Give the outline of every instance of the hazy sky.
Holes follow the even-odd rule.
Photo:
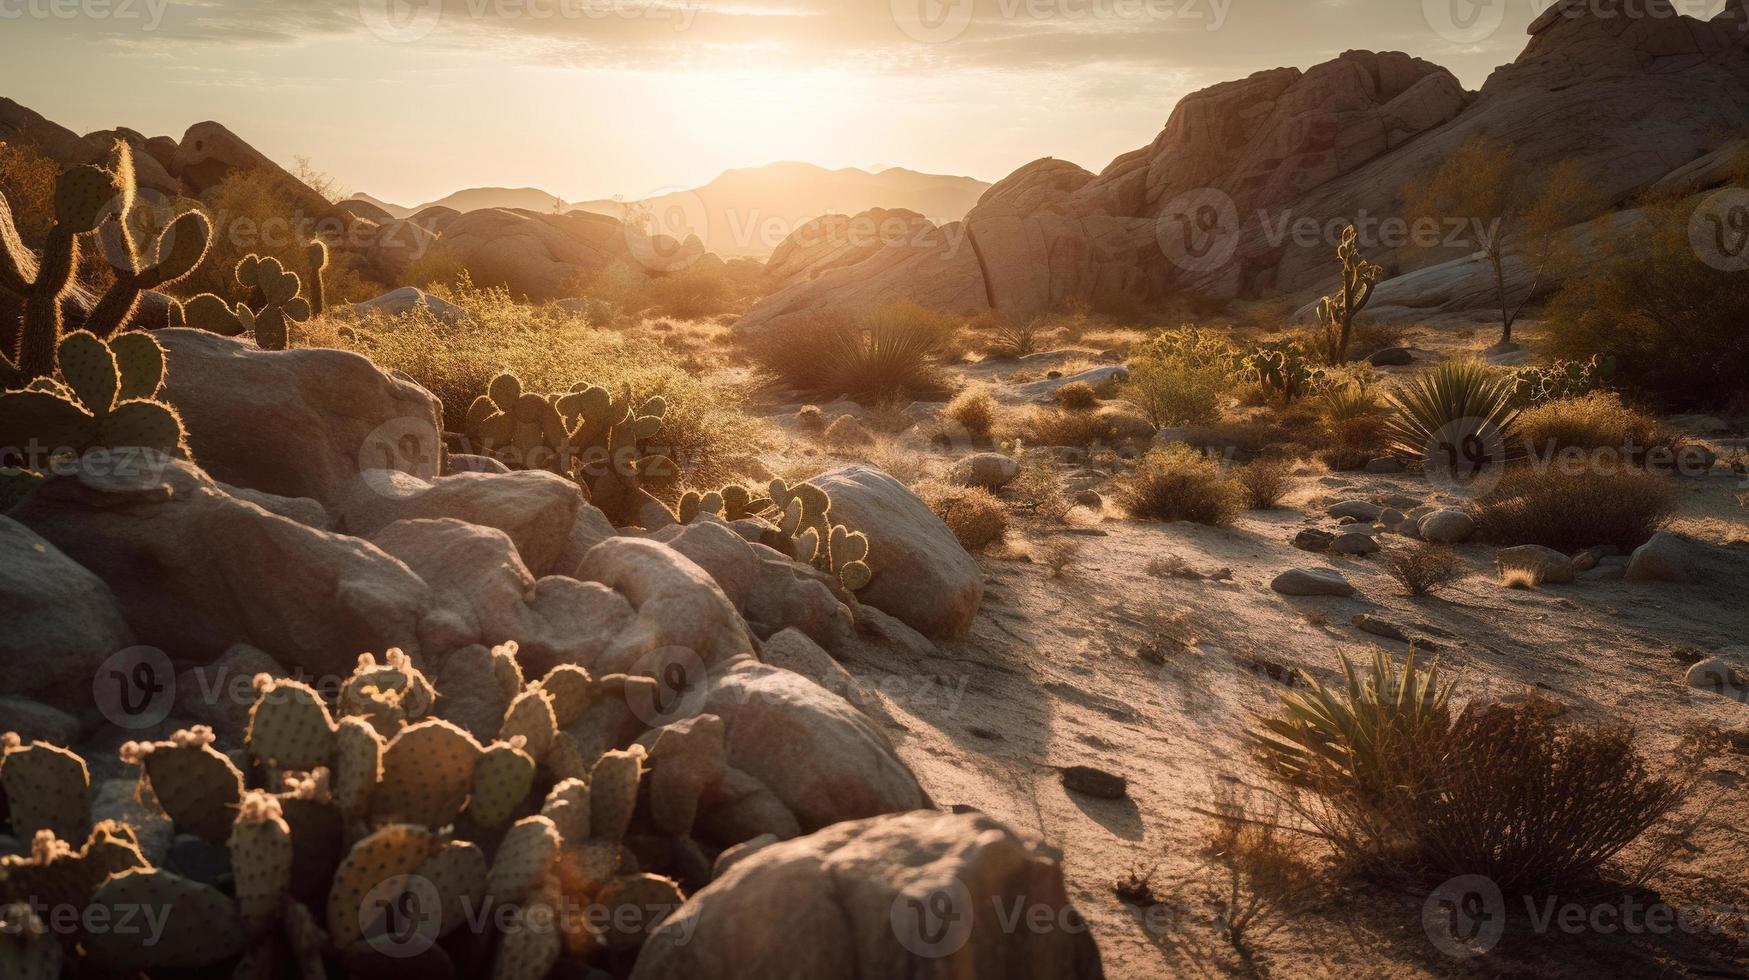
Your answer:
[[[830,166],[896,165],[994,180],[1043,155],[1069,159],[1097,172],[1116,155],[1150,143],[1182,94],[1281,64],[1305,67],[1354,47],[1402,50],[1447,65],[1471,88],[1524,47],[1524,28],[1549,0],[1068,0],[50,0],[0,0],[0,92],[81,133],[120,125],[179,138],[194,121],[216,119],[283,164],[303,154],[347,188],[410,205],[471,185],[537,186],[573,200],[622,194],[633,199],[706,181],[725,169],[794,158]],[[1720,5],[1694,0],[1683,9]]]

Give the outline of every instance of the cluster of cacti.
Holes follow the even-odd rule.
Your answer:
[[[60,376],[37,378],[27,389],[0,394],[0,445],[22,448],[33,447],[43,453],[72,452],[79,455],[93,449],[146,448],[173,455],[186,455],[183,426],[172,407],[155,399],[163,384],[164,351],[150,334],[135,331],[119,334],[107,342],[88,332],[76,331],[61,338],[56,358]]]
[[[1290,403],[1310,393],[1327,376],[1325,371],[1314,366],[1295,345],[1287,344],[1276,344],[1259,348],[1247,355],[1242,362],[1243,368],[1264,391],[1284,404]]]
[[[290,324],[304,322],[325,312],[325,291],[322,275],[330,261],[326,244],[316,239],[305,248],[311,267],[308,296],[301,295],[305,282],[276,258],[250,254],[242,258],[233,269],[233,277],[251,299],[233,304],[218,295],[206,293],[170,305],[169,322],[172,327],[188,327],[233,337],[252,330],[258,347],[269,350],[284,350],[291,344]]]
[[[1360,254],[1357,229],[1351,225],[1345,230],[1336,251],[1341,265],[1341,282],[1339,291],[1320,300],[1315,312],[1323,331],[1327,363],[1333,366],[1345,363],[1353,335],[1353,322],[1370,301],[1377,283],[1384,273],[1384,268],[1368,261]]]
[[[155,240],[147,256],[143,256],[133,237],[127,218],[131,209],[126,204],[116,220],[103,223],[98,236],[117,278],[88,316],[85,328],[103,338],[125,327],[135,311],[142,293],[176,283],[189,275],[206,259],[213,230],[205,215],[197,211],[190,211],[173,220]]]
[[[867,586],[872,578],[872,571],[866,561],[869,551],[869,540],[865,534],[834,524],[831,519],[831,499],[826,491],[810,483],[802,483],[792,488],[782,479],[773,479],[769,488],[771,502],[781,515],[779,527],[793,542],[793,555],[799,561],[808,562],[834,578],[848,591],[855,592]]]
[[[1547,366],[1526,366],[1513,371],[1515,404],[1528,406],[1550,401],[1579,397],[1601,389],[1614,377],[1617,369],[1616,359],[1594,356],[1588,361],[1559,361]]]
[[[163,741],[126,743],[119,756],[140,770],[139,802],[161,808],[176,830],[223,854],[222,873],[153,866],[129,827],[105,821],[92,828],[88,771],[82,758],[63,749],[6,736],[0,766],[0,824],[33,844],[30,854],[0,859],[0,917],[19,926],[0,938],[0,966],[49,970],[231,969],[234,976],[275,975],[275,968],[295,962],[304,976],[376,973],[397,963],[442,963],[502,977],[543,977],[566,955],[584,964],[598,955],[634,951],[663,916],[685,901],[679,883],[648,868],[649,853],[678,852],[689,876],[708,881],[711,859],[691,837],[701,799],[719,788],[728,772],[723,723],[708,714],[634,737],[626,725],[627,703],[654,698],[655,680],[625,676],[594,678],[583,668],[562,664],[532,684],[523,680],[514,643],[478,659],[479,677],[460,676],[457,689],[484,689],[492,706],[462,717],[481,737],[440,715],[449,707],[407,656],[364,657],[330,703],[301,681],[259,676],[241,755],[222,754],[204,726],[177,732]],[[14,906],[102,910],[119,916],[127,906],[166,910],[161,934],[144,930],[50,935]],[[489,935],[444,941],[494,905]],[[673,838],[653,852],[641,842]]]
[[[760,515],[773,507],[773,501],[768,497],[756,497],[752,491],[741,485],[731,484],[719,490],[701,493],[694,491],[687,492],[679,500],[676,512],[680,523],[691,524],[699,517],[706,514],[714,515],[725,521],[733,521]]]
[[[466,415],[466,435],[482,451],[520,469],[546,469],[576,479],[590,495],[592,503],[618,523],[632,523],[644,499],[641,492],[645,478],[673,471],[673,464],[666,456],[646,453],[643,446],[661,431],[667,402],[659,396],[638,400],[627,384],[617,398],[605,388],[580,381],[565,393],[543,395],[524,391],[520,378],[505,372],[491,380],[487,393],[474,400]]]
[[[58,179],[54,195],[54,217],[40,258],[24,245],[14,225],[9,204],[0,196],[0,288],[25,298],[24,318],[15,350],[0,358],[0,387],[16,387],[53,374],[56,352],[63,326],[61,302],[74,280],[79,258],[78,236],[94,232],[107,220],[125,212],[133,193],[132,155],[126,144],[118,142],[108,167],[88,165],[71,168]]]

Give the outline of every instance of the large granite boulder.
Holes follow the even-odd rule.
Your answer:
[[[461,619],[442,613],[426,584],[406,566],[365,541],[313,528],[228,494],[193,464],[153,455],[153,465],[104,466],[99,455],[89,455],[44,482],[10,514],[109,586],[138,642],[160,648],[179,660],[210,661],[240,642],[253,645],[289,668],[326,676],[350,674],[359,653],[401,647],[411,654],[438,653],[471,640]]]
[[[128,647],[133,639],[113,592],[101,579],[76,563],[42,537],[16,521],[0,515],[0,607],[5,608],[8,625],[0,633],[0,692],[37,699],[58,706],[77,708],[91,703],[94,675],[104,659]]]
[[[914,493],[888,474],[868,466],[852,465],[825,473],[809,481],[827,492],[832,500],[831,520],[865,534],[871,539],[868,560],[873,576],[869,585],[857,593],[859,601],[887,612],[928,637],[953,639],[964,635],[975,618],[983,595],[982,573],[945,524]]]
[[[166,376],[161,398],[174,406],[182,417],[193,456],[213,478],[237,486],[283,496],[312,498],[327,505],[363,470],[388,467],[427,480],[438,476],[442,449],[438,400],[414,382],[385,373],[363,356],[333,349],[260,350],[251,343],[193,329],[167,329],[153,333],[166,351]]]
[[[634,980],[674,980],[685,977],[749,980],[784,977],[836,980],[883,977],[946,977],[1057,980],[1090,980],[1103,976],[1098,947],[1065,891],[1060,854],[1039,842],[1021,838],[987,815],[915,812],[838,824],[807,837],[742,849],[711,884],[697,893],[651,934],[631,975]],[[1017,909],[1026,919],[1005,921]]]

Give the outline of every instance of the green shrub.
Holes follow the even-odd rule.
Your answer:
[[[752,342],[753,355],[787,384],[807,394],[831,397],[845,395],[867,404],[908,399],[941,391],[942,381],[939,370],[940,357],[959,329],[955,318],[907,303],[884,307],[853,320],[831,319],[809,322],[801,321],[768,329]]]
[[[1242,491],[1223,471],[1220,463],[1180,444],[1146,454],[1136,470],[1122,481],[1118,494],[1119,502],[1134,516],[1141,519],[1164,521],[1187,521],[1208,525],[1232,524],[1240,508]]]
[[[1133,357],[1129,364],[1129,380],[1120,388],[1120,395],[1136,407],[1156,429],[1165,427],[1208,424],[1219,420],[1221,400],[1231,386],[1231,375],[1227,368],[1215,363],[1204,363],[1182,354],[1148,355]]]
[[[1516,466],[1508,468],[1498,484],[1469,509],[1481,539],[1505,546],[1537,544],[1570,554],[1592,546],[1613,545],[1626,551],[1639,547],[1668,523],[1675,513],[1675,497],[1665,479],[1642,470],[1620,467],[1594,472],[1582,467],[1570,469],[1559,462],[1550,466]]]
[[[1385,424],[1385,435],[1395,453],[1436,465],[1449,465],[1460,480],[1473,476],[1487,465],[1501,463],[1519,414],[1512,402],[1513,387],[1510,379],[1500,376],[1479,361],[1447,361],[1428,372],[1414,377],[1385,397],[1391,414]]]
[[[1665,204],[1649,208],[1639,223],[1600,243],[1597,252],[1604,257],[1567,282],[1550,302],[1546,317],[1547,346],[1555,356],[1584,361],[1597,354],[1616,362],[1615,384],[1666,411],[1717,410],[1749,388],[1749,335],[1742,327],[1749,319],[1749,290],[1743,289],[1743,274],[1703,262],[1691,236],[1691,223],[1704,228],[1711,215],[1696,215],[1691,205]]]

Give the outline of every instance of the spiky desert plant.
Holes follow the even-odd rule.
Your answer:
[[[311,273],[308,285],[310,311],[312,316],[322,316],[325,311],[325,285],[323,277],[330,260],[329,250],[325,242],[318,239],[310,242],[306,248],[306,254],[310,265]]]
[[[190,211],[177,218],[152,242],[149,252],[143,254],[134,239],[124,211],[117,220],[104,222],[98,235],[108,261],[115,271],[116,279],[87,317],[86,328],[100,337],[107,337],[127,326],[142,293],[176,283],[189,275],[206,259],[212,232],[208,219],[200,211]]]
[[[733,521],[758,515],[769,509],[773,502],[769,497],[757,496],[743,485],[731,484],[718,490],[701,493],[690,491],[682,496],[677,507],[677,515],[682,523],[689,524],[704,514],[713,514],[726,521]]]
[[[239,800],[226,844],[235,876],[236,897],[245,926],[252,936],[259,936],[279,921],[282,904],[288,896],[292,877],[294,850],[291,830],[283,815],[280,802],[272,795],[260,790],[252,790]]]
[[[198,726],[177,732],[164,742],[127,742],[118,751],[122,762],[141,766],[143,780],[180,832],[192,834],[216,845],[224,844],[231,833],[231,825],[243,793],[243,777],[229,758],[212,748],[214,733],[207,726]]]
[[[46,829],[63,841],[83,840],[90,826],[89,772],[83,759],[70,751],[42,742],[24,743],[15,733],[0,734],[0,788],[4,789],[14,835],[26,840]]]
[[[300,294],[302,283],[297,274],[285,269],[278,259],[249,254],[238,262],[234,274],[239,284],[247,288],[258,290],[263,301],[259,309],[251,310],[245,305],[237,310],[245,328],[253,330],[258,346],[265,350],[285,350],[290,344],[290,323],[307,321],[311,314],[311,303]]]
[[[666,400],[658,395],[645,399],[636,398],[629,383],[600,410],[606,390],[594,385],[580,384],[556,402],[568,429],[568,439],[580,459],[575,475],[591,496],[591,502],[617,524],[633,523],[644,500],[644,485],[649,478],[674,473],[675,465],[667,456],[647,452],[644,445],[660,433],[667,410]]]
[[[1441,682],[1437,661],[1421,670],[1413,649],[1400,668],[1382,651],[1375,651],[1370,669],[1363,671],[1342,655],[1344,685],[1334,690],[1304,671],[1300,674],[1308,691],[1281,694],[1281,714],[1257,719],[1257,726],[1246,734],[1269,772],[1289,785],[1324,792],[1336,785],[1370,802],[1381,803],[1393,794],[1416,789],[1402,784],[1408,775],[1400,764],[1406,754],[1449,731],[1451,686]]]
[[[1315,367],[1294,344],[1277,344],[1257,349],[1243,359],[1242,367],[1266,393],[1284,405],[1290,404],[1309,393],[1324,377],[1326,373]]]
[[[144,909],[160,910],[164,927],[162,932],[144,929],[112,929],[91,931],[82,935],[82,942],[93,960],[106,967],[150,970],[209,967],[239,954],[247,943],[247,931],[235,900],[212,886],[158,868],[128,870],[107,879],[91,899],[91,914],[104,916],[103,921],[120,923]]]
[[[29,389],[0,394],[0,445],[25,447],[35,443],[50,452],[68,450],[81,454],[95,448],[145,448],[173,455],[187,456],[183,426],[173,408],[155,398],[162,386],[165,354],[155,339],[142,332],[126,332],[107,342],[86,331],[75,331],[61,339],[56,358],[61,376],[38,378]]]
[[[40,258],[24,245],[13,222],[10,205],[0,196],[0,288],[25,298],[24,318],[14,351],[0,355],[0,387],[13,388],[52,375],[63,326],[61,301],[73,282],[79,255],[78,236],[95,231],[110,214],[125,213],[131,201],[133,182],[131,153],[125,143],[118,142],[108,167],[88,165],[71,168],[58,179],[54,195],[54,217]]]
[[[205,293],[180,302],[172,301],[168,311],[169,326],[184,327],[202,330],[225,336],[237,336],[245,331],[245,317],[250,316],[246,304],[237,303],[234,307],[221,297],[210,293]]]
[[[1317,305],[1316,314],[1321,328],[1326,362],[1333,367],[1345,363],[1353,335],[1354,320],[1370,302],[1377,283],[1384,271],[1382,267],[1368,261],[1360,254],[1357,229],[1351,225],[1344,232],[1337,249],[1337,256],[1341,264],[1341,280],[1338,292],[1322,298]]]
[[[1472,474],[1489,463],[1500,463],[1520,413],[1513,403],[1514,384],[1510,378],[1497,375],[1485,364],[1474,359],[1443,362],[1430,372],[1416,376],[1385,397],[1390,413],[1384,429],[1392,449],[1398,454],[1457,471],[1467,467]]]
[[[826,491],[811,483],[802,483],[792,488],[783,479],[774,479],[769,486],[770,498],[781,514],[780,528],[791,538],[795,560],[809,563],[832,576],[849,592],[857,592],[872,581],[872,571],[866,560],[871,546],[867,536],[831,522],[831,499]]]

